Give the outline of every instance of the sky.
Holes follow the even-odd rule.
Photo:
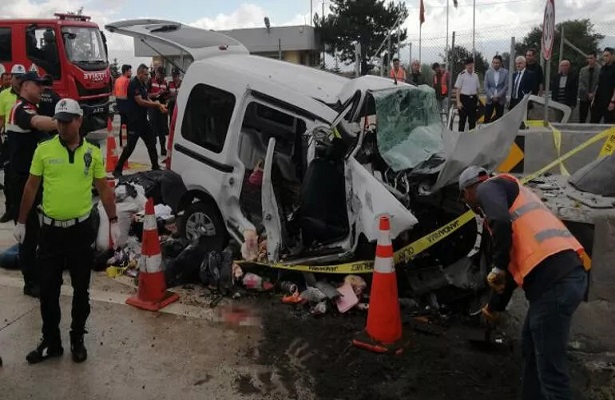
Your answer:
[[[83,13],[89,16],[102,27],[107,23],[125,19],[152,18],[168,19],[203,28],[218,30],[264,26],[264,17],[268,16],[273,26],[310,24],[310,1],[313,5],[313,11],[320,14],[323,0],[175,0],[14,0],[0,8],[0,18],[51,17],[56,12],[84,9]],[[476,4],[476,48],[489,57],[497,52],[508,51],[511,35],[521,39],[532,27],[541,24],[545,0],[474,0]],[[424,0],[426,20],[419,34],[419,0],[405,0],[410,14],[403,26],[408,29],[408,42],[412,42],[412,46],[407,45],[400,51],[402,62],[419,57],[419,35],[422,40],[421,59],[425,62],[434,61],[445,46],[447,0]],[[556,0],[556,22],[576,18],[590,18],[600,32],[608,35],[609,44],[615,45],[615,14],[611,0]],[[459,0],[459,8],[454,8],[451,1],[449,12],[449,32],[457,31],[457,43],[472,48],[473,0]],[[109,41],[110,59],[117,57],[120,62],[138,62],[134,59],[132,39],[115,34],[107,34]],[[326,13],[330,0],[324,0]]]

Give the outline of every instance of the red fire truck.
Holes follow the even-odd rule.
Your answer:
[[[14,64],[22,64],[29,71],[37,71],[39,75],[50,74],[53,78],[53,89],[62,97],[69,97],[79,101],[84,111],[84,125],[81,131],[86,132],[105,128],[109,113],[109,98],[111,94],[112,82],[107,55],[106,39],[96,23],[92,22],[88,16],[68,14],[55,14],[56,19],[0,19],[0,72],[10,71]]]

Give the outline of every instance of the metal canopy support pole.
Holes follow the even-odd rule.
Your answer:
[[[512,98],[513,92],[513,74],[515,70],[515,60],[516,56],[515,49],[515,37],[511,37],[511,39],[509,65],[508,86],[510,94],[510,98]]]
[[[563,60],[564,48],[565,38],[564,27],[565,26],[561,25],[560,38],[560,43],[559,56],[558,65],[561,64],[562,60]]]
[[[545,89],[544,94],[545,98],[544,113],[543,121],[545,126],[549,125],[548,124],[548,117],[549,97],[550,83],[551,67],[551,63],[548,59],[546,62],[546,68]]]
[[[472,40],[472,58],[474,61],[475,57],[475,51],[476,53],[475,46],[475,38],[476,18],[476,0],[473,0],[473,21]]]
[[[451,106],[453,78],[453,74],[455,61],[455,53],[454,55],[455,44],[456,32],[453,30],[452,35],[451,49],[449,53],[447,53],[447,57],[449,61],[448,70],[449,70],[448,79],[448,95],[447,93],[448,98],[447,107],[448,107],[447,114],[449,113]]]

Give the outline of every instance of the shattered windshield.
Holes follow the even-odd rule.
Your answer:
[[[411,169],[428,160],[434,155],[439,153],[443,150],[442,130],[443,126],[437,108],[435,93],[431,88],[425,86],[417,87],[401,86],[396,88],[371,92],[376,104],[377,135],[379,152],[390,167],[395,171]]]
[[[63,27],[62,30],[67,56],[72,63],[106,63],[107,56],[106,55],[102,38],[98,29],[87,27]]]

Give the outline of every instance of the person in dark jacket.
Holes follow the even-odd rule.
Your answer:
[[[42,77],[45,82],[43,85],[43,92],[41,95],[40,101],[38,105],[38,114],[46,116],[53,117],[55,112],[55,107],[61,98],[53,89],[53,78],[51,74],[47,74]]]
[[[565,104],[572,108],[575,108],[577,104],[578,84],[578,80],[575,74],[570,72],[570,61],[565,59],[560,62],[559,69],[559,73],[551,81],[551,96],[553,100],[563,104]]]

